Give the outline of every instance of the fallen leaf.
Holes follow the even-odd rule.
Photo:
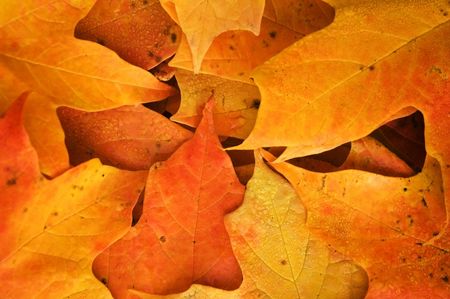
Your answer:
[[[382,144],[372,137],[368,136],[350,143],[348,150],[343,153],[336,153],[337,155],[341,154],[345,154],[343,161],[334,166],[333,162],[342,159],[332,154],[329,161],[320,159],[324,153],[295,159],[289,160],[291,164],[310,170],[318,172],[330,172],[349,169],[357,169],[388,176],[407,177],[414,175],[415,171],[409,167],[407,163],[390,151]]]
[[[206,53],[201,65],[201,72],[247,83],[253,83],[250,79],[250,73],[254,68],[278,53],[304,36],[323,28],[332,22],[334,15],[334,9],[324,2],[317,0],[266,0],[264,15],[262,19],[260,32],[258,36],[246,31],[234,31],[224,32],[215,39]],[[193,60],[187,39],[183,35],[180,45],[174,58],[170,64],[175,67],[189,70],[193,69]]]
[[[450,141],[448,137],[450,122],[446,121],[450,112],[449,86],[450,61],[448,57],[450,45],[447,38],[450,34],[449,3],[438,0],[395,2],[339,1],[330,1],[336,8],[336,20],[329,26],[299,41],[257,69],[253,74],[262,96],[261,104],[253,131],[238,149],[249,149],[272,146],[289,146],[278,160],[282,160],[319,153],[331,149],[344,143],[364,137],[390,119],[392,115],[406,107],[413,106],[423,113],[425,121],[425,137],[427,153],[439,161],[444,178],[445,195],[450,194]],[[445,206],[450,216],[450,202]]]
[[[155,294],[167,294],[186,290],[194,283],[209,285],[225,289],[236,289],[242,281],[241,271],[233,254],[228,235],[223,222],[224,215],[236,209],[241,203],[244,193],[244,187],[239,183],[229,158],[223,150],[215,133],[212,117],[212,99],[204,108],[204,117],[193,138],[182,145],[167,161],[155,164],[150,170],[147,182],[142,216],[130,232],[99,256],[94,263],[94,272],[99,279],[105,280],[114,297],[126,299],[128,290],[136,290],[140,292]]]
[[[231,30],[247,30],[256,35],[259,35],[261,20],[263,15],[265,0],[238,0],[224,2],[220,0],[210,0],[206,1],[200,0],[187,1],[181,0],[162,0],[161,4],[168,13],[181,27],[189,45],[192,56],[192,66],[195,73],[199,73],[203,59],[208,49],[215,38],[222,33]]]
[[[94,258],[113,242],[125,234],[131,222],[131,211],[144,184],[145,173],[121,171],[101,164],[98,160],[92,160],[68,171],[50,182],[40,175],[36,153],[31,146],[22,124],[22,107],[27,94],[23,94],[12,106],[9,111],[0,121],[0,183],[0,216],[0,230],[2,238],[0,245],[0,279],[2,283],[2,298],[61,298],[65,297],[82,298],[110,298],[109,292],[93,275],[91,268]]]
[[[191,72],[181,70],[177,70],[176,77],[181,93],[181,102],[180,107],[175,115],[170,119],[194,127],[198,125],[201,119],[201,108],[213,94],[217,102],[214,108],[214,122],[217,134],[223,136],[230,136],[239,138],[243,138],[247,137],[254,125],[258,108],[260,103],[260,95],[257,87],[252,84],[229,80],[214,76],[201,74],[196,75]]]
[[[9,0],[3,4],[0,22],[0,36],[2,40],[0,47],[0,60],[15,76],[41,95],[41,101],[49,102],[48,107],[67,106],[88,110],[95,110],[113,108],[123,105],[159,100],[168,96],[174,92],[170,87],[160,82],[147,72],[123,61],[112,51],[94,43],[75,39],[72,34],[76,22],[83,17],[89,8],[88,2],[78,1],[26,1],[16,6]],[[50,129],[39,126],[43,123],[55,123],[56,111],[47,109],[45,114],[39,115],[39,121],[26,120],[27,127],[32,129],[32,141],[38,140],[42,143],[51,144],[52,148],[60,147],[54,155],[48,156],[48,152],[37,146],[41,169],[47,175],[54,176],[69,168],[68,161],[61,138],[57,140],[51,138],[55,135],[62,136],[60,125],[53,128],[54,134],[44,134]],[[30,28],[40,28],[35,30]]]
[[[141,1],[119,0],[121,1],[98,0],[89,12],[88,15],[77,24],[75,32],[75,36],[82,39],[94,41],[111,49],[118,53],[120,57],[133,64],[141,67],[147,70],[154,67],[164,60],[172,56],[175,52],[178,46],[181,35],[181,30],[177,24],[170,18],[157,0]]]
[[[440,167],[436,160],[428,156],[422,172],[410,178],[392,178],[356,170],[349,170],[326,174],[307,171],[284,162],[270,164],[288,179],[297,191],[308,212],[307,225],[314,234],[362,266],[369,274],[369,287],[367,298],[447,298],[450,293],[450,286],[448,282],[450,256],[448,248],[434,245],[432,239],[444,228],[446,219]],[[269,160],[274,160],[265,153]]]
[[[138,106],[126,106],[98,112],[85,112],[61,106],[58,110],[58,115],[63,127],[66,138],[66,143],[71,159],[71,164],[76,165],[95,157],[99,158],[103,163],[124,169],[133,170],[148,170],[153,163],[165,160],[184,142],[192,137],[191,132],[171,122],[163,116],[140,105]]]
[[[313,237],[305,225],[306,217],[306,211],[292,186],[287,181],[267,167],[258,153],[255,157],[256,163],[254,174],[248,183],[244,201],[241,207],[226,217],[226,225],[229,232],[235,254],[242,268],[244,277],[243,282],[239,289],[232,291],[227,291],[195,285],[184,293],[170,296],[167,298],[335,298],[364,298],[367,288],[367,275],[361,267],[348,260],[343,259],[328,248],[325,243]],[[160,298],[156,296],[143,296],[137,292],[129,292],[139,298]]]

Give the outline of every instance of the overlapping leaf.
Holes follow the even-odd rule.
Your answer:
[[[186,36],[192,57],[192,66],[195,73],[199,72],[205,55],[213,40],[221,33],[232,30],[246,30],[250,31],[255,35],[259,35],[260,29],[261,19],[263,15],[265,0],[235,0],[231,1],[211,0],[207,1],[199,0],[186,1],[182,0],[162,0],[161,3],[169,14],[181,27]]]
[[[121,171],[101,164],[98,160],[93,160],[69,171],[49,182],[40,175],[36,154],[29,141],[21,122],[22,107],[26,95],[23,95],[0,121],[0,203],[0,230],[2,238],[0,245],[0,278],[2,282],[2,298],[61,298],[65,297],[82,298],[110,298],[109,292],[94,276],[91,269],[92,262],[97,255],[126,232],[131,221],[131,212],[144,183],[146,173]]]
[[[248,183],[243,205],[237,210],[225,218],[235,254],[241,265],[244,277],[243,282],[239,289],[230,292],[196,285],[184,293],[171,296],[167,298],[322,298],[363,298],[367,289],[367,276],[363,269],[350,261],[343,258],[331,250],[321,241],[313,237],[305,226],[306,212],[293,188],[288,182],[268,168],[257,153],[254,175]],[[143,296],[137,292],[129,292],[137,297],[146,298],[160,298],[156,296]]]
[[[422,173],[410,178],[394,178],[353,170],[349,170],[326,174],[307,171],[284,162],[271,164],[286,177],[296,189],[308,212],[307,225],[312,231],[341,252],[351,257],[367,270],[369,277],[369,290],[367,298],[447,298],[450,291],[450,285],[448,281],[450,256],[448,247],[435,246],[431,240],[444,228],[446,219],[440,167],[435,159],[428,157]]]
[[[94,272],[98,278],[107,282],[108,287],[116,298],[127,298],[128,289],[145,293],[164,294],[184,291],[194,283],[209,285],[225,289],[233,289],[239,286],[242,280],[241,271],[233,254],[229,238],[223,222],[223,216],[237,208],[243,200],[244,187],[239,183],[229,158],[223,150],[215,133],[212,115],[213,101],[209,101],[204,110],[204,116],[193,138],[185,143],[165,162],[155,164],[150,171],[146,187],[143,211],[141,218],[131,231],[97,258],[94,264]]]
[[[217,99],[217,103],[214,108],[214,121],[217,134],[224,136],[229,136],[241,138],[247,137],[253,127],[260,102],[260,95],[257,87],[252,84],[229,80],[214,76],[202,74],[195,75],[189,71],[179,70],[176,73],[176,78],[180,88],[181,96],[181,102],[180,107],[177,112],[171,119],[191,126],[197,126],[201,118],[201,108],[207,101],[209,97],[213,95]]]
[[[124,169],[133,170],[148,170],[154,162],[165,160],[184,142],[193,136],[191,132],[181,127],[159,114],[142,106],[126,106],[98,112],[85,112],[65,107],[58,108],[58,115],[64,129],[67,145],[73,166],[97,156],[104,163]]]
[[[143,70],[132,66],[118,58],[116,54],[100,45],[75,39],[72,35],[75,24],[88,10],[90,1],[29,1],[14,6],[15,1],[7,1],[3,4],[0,25],[0,36],[2,40],[0,47],[0,61],[12,71],[16,77],[26,83],[28,87],[42,95],[41,100],[54,106],[65,105],[89,110],[113,108],[121,105],[158,100],[166,97],[173,92],[171,88],[161,83],[152,76]],[[42,134],[41,122],[33,123],[32,140],[41,140],[36,146],[40,159],[42,170],[49,175],[55,175],[68,167],[67,154],[48,156],[44,148],[40,147],[42,143],[49,144],[53,147],[60,147],[59,154],[64,152],[62,139],[54,140],[51,135]],[[49,119],[56,119],[54,110],[48,108],[45,114],[38,116],[45,122]],[[53,130],[61,132],[61,127],[57,126]]]
[[[324,2],[317,0],[267,0],[261,24],[261,30],[258,36],[246,31],[232,31],[223,33],[216,38],[206,54],[202,63],[201,72],[244,82],[251,83],[250,73],[253,69],[302,37],[326,26],[333,20],[334,10]],[[188,42],[184,36],[176,55],[171,62],[172,66],[185,69],[192,70],[193,59],[189,49]]]
[[[80,38],[95,41],[113,50],[128,62],[146,69],[150,69],[174,54],[180,41],[181,34],[181,30],[167,14],[157,0],[145,1],[136,1],[124,0],[118,1],[98,0],[89,12],[89,14],[77,24],[75,35]]]

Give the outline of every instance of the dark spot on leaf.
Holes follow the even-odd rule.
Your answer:
[[[234,46],[230,45],[229,48],[229,49],[233,51],[234,50],[235,50]]]
[[[166,242],[166,237],[165,236],[161,236],[159,239],[161,243],[162,241],[162,243]]]
[[[24,208],[23,211],[23,213],[26,213],[28,210],[28,208]]]
[[[424,244],[420,242],[416,242],[415,244],[419,246],[422,246]]]
[[[175,43],[177,40],[177,34],[176,33],[172,33],[171,35],[171,39],[172,43]]]
[[[406,262],[406,258],[402,257],[401,260],[404,264]]]
[[[44,230],[48,228],[47,227],[46,224],[43,228]]]
[[[253,99],[251,106],[252,108],[259,109],[260,105],[260,99]]]
[[[426,198],[422,198],[421,203],[422,201],[422,205],[425,207],[428,207],[427,203],[425,199]]]
[[[364,66],[360,66],[359,69],[360,70],[362,71],[364,68]]]
[[[433,278],[434,274],[433,276],[433,273],[429,273],[429,277],[432,278]]]
[[[9,186],[16,185],[17,181],[17,179],[15,178],[11,178],[12,179],[8,179],[6,182],[6,185]]]
[[[449,279],[447,275],[446,275],[441,278],[444,282],[448,283],[449,281]]]
[[[245,73],[241,72],[237,74],[240,76],[243,76],[244,74]]]
[[[262,43],[264,48],[269,47],[269,43],[265,40],[263,40]]]
[[[148,51],[147,55],[150,57],[153,57],[154,55],[152,51]]]
[[[373,71],[375,68],[375,66],[371,65],[371,67],[370,65],[368,69],[371,71]]]
[[[56,211],[51,214],[54,216],[58,216],[58,211],[57,213]]]
[[[194,240],[191,242],[194,244],[196,244],[196,241]]]
[[[287,261],[285,260],[281,260],[281,262],[279,262],[283,265],[286,265],[287,263]]]
[[[277,32],[275,31],[271,31],[269,34],[271,38],[275,39],[277,35]]]
[[[101,282],[105,285],[107,285],[107,279],[103,277],[103,278],[100,279]]]
[[[102,174],[102,177],[105,177],[105,174]]]
[[[433,234],[431,235],[435,236],[439,235],[439,232],[433,232]]]
[[[408,191],[408,188],[404,187],[403,190],[404,192]]]

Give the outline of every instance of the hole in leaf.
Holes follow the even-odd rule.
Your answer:
[[[142,215],[143,209],[144,200],[145,194],[145,187],[140,194],[139,198],[132,212],[132,222],[131,226],[135,226],[138,222]]]

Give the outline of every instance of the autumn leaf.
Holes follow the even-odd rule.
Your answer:
[[[114,297],[119,298],[127,298],[127,290],[135,290],[146,293],[165,294],[184,291],[193,283],[203,284],[226,289],[238,288],[242,280],[241,271],[232,251],[228,235],[223,222],[223,216],[239,206],[243,198],[244,188],[239,182],[232,167],[231,161],[223,150],[215,133],[212,117],[213,102],[211,99],[205,107],[204,116],[193,138],[182,145],[167,161],[155,164],[150,170],[147,182],[142,216],[130,232],[99,256],[94,263],[94,272],[99,279],[105,280]]]
[[[250,78],[250,74],[253,69],[304,36],[320,29],[332,22],[334,15],[334,9],[327,4],[318,0],[266,0],[260,33],[256,36],[250,32],[241,30],[225,32],[215,38],[203,59],[200,72],[248,83],[253,83]],[[189,70],[193,70],[193,59],[187,39],[184,35],[174,58],[170,64],[175,67]]]
[[[0,23],[0,63],[7,67],[20,80],[27,84],[30,89],[39,93],[40,101],[47,103],[45,113],[31,119],[27,116],[26,121],[31,133],[31,139],[38,152],[42,171],[52,177],[68,168],[68,158],[64,148],[61,126],[57,125],[52,129],[55,133],[47,135],[48,127],[42,127],[41,124],[55,124],[56,116],[55,108],[61,105],[90,110],[113,108],[123,105],[159,100],[173,93],[172,89],[157,80],[150,74],[119,59],[115,53],[99,45],[89,42],[78,40],[73,37],[73,30],[77,21],[89,10],[91,1],[25,1],[16,6],[14,1],[7,0],[3,5]],[[47,144],[59,150],[49,157],[47,149],[41,144]],[[36,119],[45,121],[32,122]]]
[[[229,1],[211,0],[207,1],[199,0],[188,1],[178,0],[162,0],[161,4],[168,13],[180,26],[186,36],[192,55],[192,64],[194,73],[199,73],[204,56],[214,39],[221,33],[232,30],[247,30],[258,36],[260,29],[261,19],[263,15],[265,0],[239,0]]]
[[[0,247],[0,278],[2,282],[2,295],[6,298],[61,298],[70,296],[74,298],[110,298],[109,292],[93,275],[91,268],[94,258],[113,242],[125,234],[131,221],[131,211],[143,186],[146,173],[121,171],[101,164],[98,160],[93,160],[69,171],[50,181],[39,174],[37,156],[30,143],[22,124],[22,109],[26,93],[14,104],[0,121],[0,183],[0,220],[0,229],[2,240]]]
[[[223,136],[230,136],[240,138],[246,138],[253,127],[260,102],[260,95],[257,87],[252,84],[229,80],[214,76],[202,74],[195,75],[191,72],[181,70],[177,70],[176,77],[181,93],[181,104],[176,114],[170,119],[191,126],[196,127],[200,121],[201,117],[201,108],[213,94],[217,101],[214,107],[214,123],[217,134]]]
[[[248,149],[270,146],[289,146],[279,159],[283,160],[322,152],[344,143],[364,137],[390,119],[392,115],[406,107],[413,106],[423,113],[426,127],[425,136],[427,152],[439,161],[444,178],[445,193],[450,195],[450,147],[448,115],[450,111],[448,98],[450,66],[448,56],[450,45],[447,41],[450,31],[448,11],[450,7],[446,1],[430,1],[379,2],[375,5],[365,1],[329,1],[336,7],[336,19],[331,25],[302,39],[257,69],[253,74],[262,96],[261,105],[253,132],[238,149]],[[447,214],[450,215],[450,204],[446,204]]]
[[[163,298],[310,298],[364,298],[367,288],[367,276],[362,268],[348,260],[344,259],[329,249],[326,244],[313,237],[305,225],[306,211],[292,186],[284,179],[276,174],[265,165],[259,154],[255,156],[256,164],[254,174],[247,185],[244,202],[240,208],[226,217],[226,224],[235,254],[241,265],[244,277],[242,285],[236,291],[226,291],[198,285],[193,285],[187,292]],[[146,296],[134,291],[129,292],[141,298],[161,298],[158,296]]]
[[[374,138],[368,136],[344,145],[331,151],[315,155],[289,160],[291,164],[310,170],[318,172],[330,172],[349,169],[357,169],[390,176],[408,177],[415,174],[414,170],[412,169],[402,160]]]
[[[148,170],[153,163],[165,160],[184,142],[192,137],[192,133],[170,121],[163,116],[142,106],[125,106],[117,108],[98,112],[85,112],[61,106],[58,110],[59,118],[64,129],[67,147],[71,158],[71,164],[76,165],[97,156],[103,163],[124,169],[133,170]]]
[[[436,246],[431,240],[444,228],[446,220],[445,208],[440,167],[436,160],[428,156],[422,172],[410,178],[395,178],[354,170],[349,170],[326,174],[307,171],[284,162],[270,164],[288,179],[297,191],[308,212],[307,225],[311,231],[342,253],[352,258],[366,270],[369,276],[369,290],[366,298],[448,298],[450,287],[448,282],[449,248]]]
[[[94,41],[113,50],[128,62],[149,70],[174,54],[178,46],[181,34],[181,30],[167,14],[161,6],[159,2],[155,0],[147,1],[138,1],[122,0],[118,1],[98,0],[89,12],[87,16],[78,23],[75,32],[75,36],[79,38]]]

